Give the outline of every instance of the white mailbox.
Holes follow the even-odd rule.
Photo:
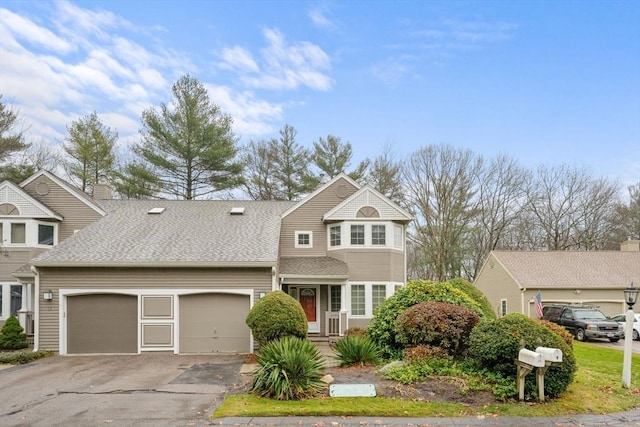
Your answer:
[[[518,360],[534,367],[545,367],[545,360],[542,354],[524,348],[519,351]]]
[[[555,348],[541,347],[537,347],[535,352],[542,354],[545,360],[549,362],[562,362],[563,356],[561,349]]]

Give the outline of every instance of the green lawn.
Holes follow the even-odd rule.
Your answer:
[[[277,401],[244,394],[228,396],[220,407],[214,412],[213,418],[243,416],[348,416],[435,417],[447,417],[481,415],[548,416],[594,413],[598,414],[624,411],[640,405],[640,355],[634,354],[632,360],[632,389],[624,389],[621,385],[623,352],[615,349],[605,348],[593,343],[574,342],[574,350],[578,366],[575,380],[561,397],[542,403],[525,402],[499,403],[485,407],[471,407],[467,405],[430,402],[417,402],[377,397],[373,398],[340,398],[320,397],[303,401]]]

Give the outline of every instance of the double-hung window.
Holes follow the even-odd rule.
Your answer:
[[[372,315],[378,306],[383,303],[386,297],[386,285],[380,284],[373,284],[372,287]]]
[[[356,225],[351,225],[351,245],[364,245],[365,243],[365,226],[362,224],[358,224]]]
[[[364,316],[366,313],[365,290],[365,284],[355,284],[351,286],[351,315],[358,316]]]
[[[372,245],[386,245],[386,229],[385,225],[374,225],[376,224],[372,225]]]
[[[22,244],[26,243],[26,223],[11,223],[11,244]]]
[[[334,247],[336,246],[340,246],[341,244],[341,227],[342,226],[339,225],[335,226],[331,226],[330,229],[330,246]]]

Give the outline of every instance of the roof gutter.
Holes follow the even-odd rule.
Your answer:
[[[215,268],[270,268],[277,265],[277,261],[253,262],[203,262],[199,261],[187,262],[176,262],[164,261],[142,262],[138,261],[132,262],[112,262],[78,261],[47,261],[46,260],[32,262],[35,267],[69,267],[78,268],[82,267],[91,268]]]

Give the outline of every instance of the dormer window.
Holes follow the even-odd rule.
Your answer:
[[[313,236],[311,231],[295,231],[295,248],[313,248],[313,240],[312,236]]]

